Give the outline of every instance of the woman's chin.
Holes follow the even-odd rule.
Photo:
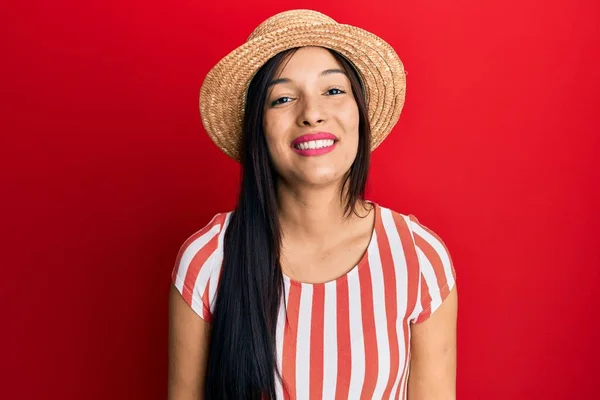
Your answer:
[[[316,168],[313,170],[304,170],[299,178],[301,179],[303,184],[310,186],[322,186],[333,185],[337,183],[341,178],[343,174],[338,169],[330,168]]]

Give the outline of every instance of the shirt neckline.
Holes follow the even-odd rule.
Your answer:
[[[373,201],[367,200],[374,208],[375,216],[370,240],[361,258],[355,266],[343,275],[337,278],[328,281],[315,283],[298,281],[288,277],[282,270],[283,277],[285,282],[295,286],[308,286],[315,287],[328,285],[332,285],[338,283],[345,283],[350,278],[358,274],[359,270],[367,265],[368,265],[368,258],[369,254],[372,250],[372,247],[376,245],[376,232],[380,222],[380,206]]]

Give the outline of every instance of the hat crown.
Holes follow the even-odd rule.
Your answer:
[[[334,19],[322,13],[313,10],[305,9],[299,9],[297,10],[289,10],[274,15],[265,20],[257,27],[255,29],[249,37],[248,40],[249,41],[257,37],[261,36],[295,25],[310,25],[333,24],[337,23]]]

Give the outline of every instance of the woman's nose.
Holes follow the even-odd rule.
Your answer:
[[[318,99],[303,99],[301,106],[301,110],[298,117],[299,124],[305,126],[309,126],[316,125],[322,123],[325,119],[324,112],[318,103]]]

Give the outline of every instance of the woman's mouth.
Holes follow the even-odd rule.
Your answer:
[[[325,139],[327,140],[317,140],[305,142],[300,143],[294,146],[296,149],[303,150],[314,149],[318,149],[331,146],[335,143],[335,141],[330,139]]]
[[[338,141],[337,137],[327,132],[317,132],[319,133],[310,134],[299,137],[292,144],[292,149],[297,153],[303,156],[314,156],[328,153],[334,149]]]

